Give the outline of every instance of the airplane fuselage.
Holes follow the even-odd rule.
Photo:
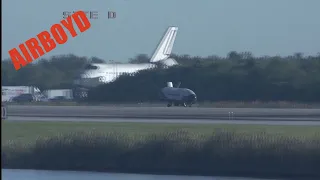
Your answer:
[[[170,58],[170,56],[177,33],[179,27],[168,27],[168,28],[154,52],[149,62],[151,63],[133,64],[120,64],[92,63],[87,65],[84,70],[79,77],[75,79],[74,83],[75,87],[76,96],[81,98],[87,96],[86,91],[91,88],[97,86],[101,84],[106,84],[115,81],[119,77],[126,74],[133,76],[138,72],[142,70],[151,69],[157,67],[158,63],[163,67],[170,67],[178,64],[176,60]]]
[[[115,81],[119,76],[127,74],[131,76],[132,76],[139,71],[149,69],[155,68],[157,66],[154,64],[149,63],[146,63],[142,64],[91,64],[86,67],[86,69],[84,73],[82,73],[79,79],[77,79],[75,83],[81,86],[86,87],[94,87],[98,85],[103,84],[109,83]]]

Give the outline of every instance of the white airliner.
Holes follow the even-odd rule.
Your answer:
[[[176,60],[170,57],[175,40],[178,31],[178,27],[169,27],[164,35],[161,40],[152,57],[148,63],[134,64],[118,64],[96,63],[88,64],[85,68],[83,73],[81,74],[79,79],[75,80],[74,84],[80,88],[86,88],[94,87],[101,84],[105,84],[111,82],[115,80],[120,76],[124,74],[128,74],[133,75],[139,71],[154,68],[158,65],[155,64],[160,63],[166,67],[170,67],[178,64]]]
[[[120,76],[124,74],[128,74],[133,75],[138,71],[157,67],[155,63],[160,63],[168,67],[173,66],[178,64],[176,60],[170,58],[171,53],[177,33],[179,27],[169,27],[164,35],[162,39],[149,62],[151,63],[133,64],[111,64],[95,63],[89,64],[85,67],[84,71],[80,76],[80,78],[75,81],[75,84],[85,87],[92,87],[96,86],[100,84],[107,83],[111,82],[115,80]]]

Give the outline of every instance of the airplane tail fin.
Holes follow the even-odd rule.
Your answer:
[[[172,49],[174,44],[178,29],[178,27],[169,27],[166,32],[159,44],[152,57],[150,60],[152,63],[160,61],[168,58],[171,54]]]
[[[173,83],[171,82],[167,82],[167,87],[173,87]]]
[[[176,88],[179,88],[181,84],[181,82],[178,82],[177,86],[176,84]]]
[[[172,82],[167,82],[167,87],[174,87]],[[181,82],[178,82],[176,86],[175,87],[175,88],[179,88],[181,84]]]

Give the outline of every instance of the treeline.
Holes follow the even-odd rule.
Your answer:
[[[316,102],[320,102],[320,56],[308,57],[303,57],[300,53],[287,57],[263,57],[255,58],[249,53],[241,53],[231,52],[226,58],[222,58],[214,56],[203,58],[199,57],[181,56],[176,56],[177,61],[183,64],[183,66],[167,69],[158,69],[142,71],[133,77],[129,76],[122,76],[115,82],[92,89],[89,93],[89,100],[94,101],[121,101],[125,102],[132,101],[139,102],[158,101],[159,97],[159,91],[162,87],[166,86],[166,82],[171,81],[174,83],[181,82],[181,87],[186,87],[192,89],[197,93],[199,101],[253,101],[257,100],[264,101],[289,101]]]
[[[181,87],[186,87],[194,90],[197,94],[200,101],[218,101],[222,100],[245,101],[251,101],[255,100],[268,101],[284,100],[291,101],[320,101],[320,53],[316,56],[311,56],[305,57],[300,52],[288,57],[273,56],[255,57],[249,52],[238,53],[234,51],[229,53],[226,57],[211,56],[205,57],[195,57],[187,55],[172,55],[182,66],[166,69],[158,69],[142,71],[133,77],[129,76],[122,76],[115,82],[92,89],[89,93],[89,101],[158,101],[158,91],[166,85],[166,81],[181,82]],[[54,56],[48,59],[38,60],[34,63],[26,66],[17,71],[12,67],[11,60],[2,61],[2,85],[19,85],[36,86],[43,90],[57,88],[72,88],[74,78],[78,76],[84,66],[89,62],[95,62],[100,63],[105,61],[96,57],[92,58],[80,57],[73,55],[62,55],[60,56]],[[129,60],[130,63],[143,63],[148,62],[149,58],[147,55],[141,54]]]

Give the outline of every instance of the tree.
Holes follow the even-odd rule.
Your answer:
[[[149,63],[150,59],[148,56],[149,55],[144,54],[140,54],[138,55],[134,58],[130,58],[129,61],[129,63],[137,64],[140,63]]]

